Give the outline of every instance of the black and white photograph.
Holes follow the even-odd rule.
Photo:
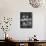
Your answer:
[[[20,28],[32,28],[32,12],[20,12]]]

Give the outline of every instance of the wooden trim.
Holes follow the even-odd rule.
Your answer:
[[[0,40],[1,41],[6,41],[4,40]]]

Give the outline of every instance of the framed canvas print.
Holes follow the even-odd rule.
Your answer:
[[[32,28],[32,12],[20,12],[20,28]]]

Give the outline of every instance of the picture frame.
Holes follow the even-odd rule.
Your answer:
[[[32,28],[32,12],[20,12],[20,28]]]

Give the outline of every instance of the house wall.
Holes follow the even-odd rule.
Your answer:
[[[4,16],[7,17],[12,17],[13,18],[12,23],[10,30],[10,31],[7,32],[9,33],[18,40],[28,40],[29,38],[30,36],[30,38],[33,37],[34,33],[35,35],[36,33],[37,39],[42,40],[46,40],[46,32],[45,34],[46,30],[46,10],[45,6],[43,7],[38,8],[34,8],[30,5],[28,0],[0,0],[0,21]],[[20,28],[20,12],[32,12],[33,13],[32,18],[33,18],[32,22],[33,20],[33,25],[32,26],[34,27],[27,29],[29,28],[25,29]],[[1,34],[0,39],[4,39],[4,38],[3,34],[4,35],[3,31],[0,29],[0,36]],[[2,36],[3,36],[3,37],[2,37]]]

